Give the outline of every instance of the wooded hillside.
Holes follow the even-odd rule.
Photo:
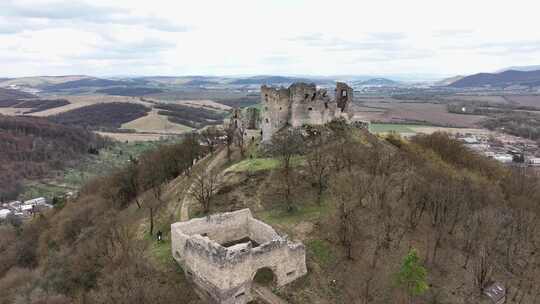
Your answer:
[[[105,140],[91,132],[50,122],[46,119],[31,117],[14,117],[0,115],[0,199],[16,198],[22,179],[42,178],[53,170],[58,169],[88,153],[100,148],[106,144]]]

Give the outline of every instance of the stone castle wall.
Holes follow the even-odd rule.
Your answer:
[[[211,302],[228,304],[235,303],[243,304],[252,300],[251,287],[253,279],[257,271],[262,268],[270,268],[274,273],[277,286],[282,286],[307,273],[305,262],[305,249],[303,244],[291,242],[285,237],[278,235],[272,227],[252,217],[249,208],[240,211],[219,214],[184,222],[176,223],[171,226],[172,249],[174,258],[182,265],[187,276],[198,286]],[[247,237],[261,245],[254,247],[252,242],[246,242],[227,247],[220,245],[226,242],[243,239]]]
[[[353,89],[346,84],[337,82],[335,93],[335,99],[331,99],[327,91],[323,89],[317,89],[316,84],[297,83],[293,84],[288,88],[275,88],[264,86],[261,87],[262,121],[262,142],[269,141],[274,133],[285,127],[297,127],[307,124],[317,125],[326,123],[334,119],[342,117],[348,119],[350,118],[349,109],[349,105],[353,99]]]

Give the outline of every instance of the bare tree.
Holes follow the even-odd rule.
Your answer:
[[[492,272],[492,268],[487,251],[485,246],[482,246],[474,264],[473,270],[474,280],[475,285],[478,289],[479,293],[481,294],[488,283],[491,279]]]
[[[298,155],[302,150],[302,139],[299,131],[295,129],[285,129],[273,135],[272,140],[272,151],[280,160],[280,170],[283,186],[283,193],[288,212],[293,211],[292,193],[293,185],[294,187],[293,166],[292,161],[294,156]]]
[[[317,185],[318,193],[318,201],[321,202],[322,195],[327,186],[330,174],[331,158],[327,146],[329,141],[327,131],[323,128],[317,128],[313,127],[307,130],[309,130],[306,141],[306,150],[309,152],[306,157],[307,166],[313,183]]]
[[[193,187],[190,191],[190,193],[195,200],[200,203],[203,209],[204,213],[209,213],[212,201],[220,186],[219,173],[215,170],[210,170],[199,174],[195,175],[195,181]]]

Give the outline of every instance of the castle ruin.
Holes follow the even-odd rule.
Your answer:
[[[296,83],[292,84],[289,88],[276,88],[263,85],[261,89],[262,119],[261,125],[263,142],[270,141],[273,134],[281,129],[285,127],[299,127],[305,124],[317,125],[324,124],[338,118],[344,118],[350,121],[352,114],[348,109],[353,99],[353,89],[344,83],[337,82],[333,100],[325,89],[317,89],[316,84]]]
[[[202,295],[211,303],[230,304],[243,304],[253,301],[252,286],[255,275],[261,271],[270,270],[273,274],[275,286],[279,287],[289,283],[306,274],[305,249],[303,244],[289,241],[286,236],[281,236],[270,226],[254,218],[248,208],[239,211],[217,214],[184,222],[171,224],[172,251],[174,259],[182,266],[188,278],[193,281]]]

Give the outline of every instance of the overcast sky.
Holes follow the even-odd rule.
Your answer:
[[[228,0],[144,0],[0,0],[0,76],[87,74],[99,76],[126,75],[237,75],[241,74],[384,75],[408,74],[423,75],[452,75],[494,71],[507,66],[540,64],[540,1],[536,0],[402,0],[350,0],[319,1],[315,0],[248,0],[244,1]]]

